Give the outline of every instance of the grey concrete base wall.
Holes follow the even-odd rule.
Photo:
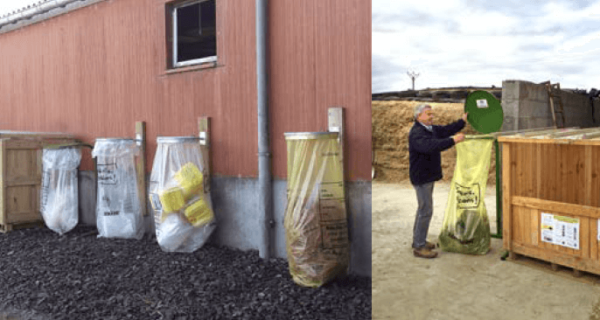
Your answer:
[[[504,113],[504,123],[501,131],[510,131],[534,128],[540,128],[553,127],[552,115],[547,91],[545,85],[536,84],[531,82],[516,80],[503,80],[502,101],[502,105]],[[592,116],[592,106],[587,96],[578,94],[574,94],[566,91],[561,91],[560,95],[563,105],[566,127],[586,127],[599,126],[600,122],[595,122]],[[595,118],[600,120],[600,114],[595,114]]]
[[[257,196],[258,184],[258,179],[227,177],[213,177],[211,181],[211,197],[217,221],[217,228],[209,241],[243,250],[258,250],[261,239],[259,223],[258,200]],[[351,254],[350,273],[371,277],[371,182],[348,182],[346,186],[349,221],[349,234],[351,242]],[[273,253],[276,257],[287,258],[285,235],[285,230],[283,224],[287,199],[287,181],[277,180],[273,184],[273,195],[274,225],[272,243]],[[79,176],[80,204],[80,223],[86,225],[96,225],[95,207],[96,203],[96,186],[94,173],[90,171],[81,171]],[[154,223],[150,210],[145,220],[146,232],[154,235]]]

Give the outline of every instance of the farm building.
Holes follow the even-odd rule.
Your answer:
[[[0,109],[3,115],[0,126],[1,130],[69,133],[89,144],[102,137],[135,137],[135,121],[146,122],[146,176],[151,170],[158,136],[198,136],[198,117],[210,117],[210,161],[212,165],[211,193],[218,226],[211,241],[246,250],[259,250],[262,257],[286,257],[283,220],[286,203],[287,153],[284,132],[315,132],[328,130],[328,110],[336,106],[344,109],[344,163],[351,246],[351,273],[371,275],[371,1],[367,0],[195,0],[181,1],[159,0],[50,0],[0,18]],[[88,151],[84,153],[79,176],[80,198],[80,222],[95,224],[95,185],[94,164]]]

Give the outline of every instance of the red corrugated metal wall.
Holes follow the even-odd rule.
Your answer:
[[[346,142],[346,163],[347,177],[351,180],[370,180],[371,162],[371,0],[313,0],[309,1],[279,0],[270,2],[270,73],[271,89],[270,110],[272,118],[272,142],[275,150],[285,150],[284,132],[328,131],[327,108],[340,106],[345,108]],[[282,177],[286,175],[286,160],[279,158],[274,160],[274,171],[276,176]]]
[[[0,34],[0,130],[73,132],[90,144],[98,137],[134,137],[135,121],[147,121],[149,171],[156,146],[156,136],[197,135],[197,117],[209,115],[212,119],[213,169],[217,175],[253,177],[257,175],[257,135],[254,0],[217,0],[218,64],[216,68],[171,74],[166,73],[165,0],[121,0],[103,2],[11,32]],[[347,147],[349,179],[370,179],[371,123],[370,119],[371,3],[367,0],[317,0],[303,1],[282,0],[270,2],[270,51],[271,113],[274,172],[277,177],[286,177],[286,150],[282,132],[326,130],[327,124],[327,107],[340,105],[346,108],[348,134]],[[86,156],[81,169],[91,169],[91,161]]]

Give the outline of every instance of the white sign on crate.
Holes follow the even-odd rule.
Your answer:
[[[557,245],[579,250],[580,227],[580,223],[578,218],[555,215],[548,213],[541,213],[541,241]]]

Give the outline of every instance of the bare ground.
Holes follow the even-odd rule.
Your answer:
[[[417,204],[415,192],[409,183],[394,184],[373,182],[372,211],[373,247],[372,251],[373,275],[372,281],[373,319],[528,319],[600,319],[600,276],[587,275],[582,278],[574,278],[569,270],[557,272],[547,271],[548,264],[522,258],[516,261],[504,261],[500,259],[502,244],[500,239],[492,239],[492,249],[485,257],[441,252],[437,259],[422,259],[413,257],[411,247],[413,222]],[[441,228],[449,187],[449,182],[438,182],[434,189],[434,217],[430,226],[429,239],[436,241]],[[496,232],[495,187],[487,185],[485,201],[491,224],[492,234]]]

